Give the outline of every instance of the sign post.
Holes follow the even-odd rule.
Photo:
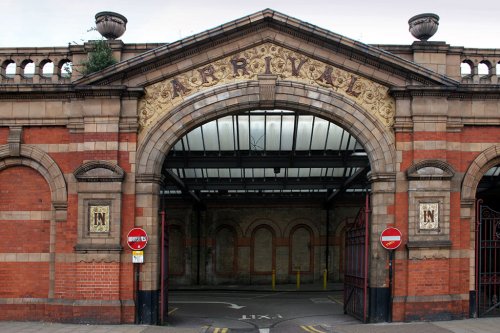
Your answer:
[[[402,239],[402,233],[396,228],[390,227],[392,228],[387,228],[381,233],[380,240],[381,244],[385,249],[389,250],[389,296],[388,317],[387,321],[392,323],[392,305],[393,301],[392,292],[393,267],[393,263],[394,251],[401,245]]]
[[[129,231],[127,238],[127,243],[129,247],[132,251],[132,261],[134,265],[135,276],[136,286],[136,305],[139,301],[139,288],[140,266],[144,261],[143,250],[147,244],[148,240],[147,233],[141,228],[134,228]],[[139,314],[139,308],[140,307],[136,306],[136,314],[135,323],[138,324],[140,323]]]

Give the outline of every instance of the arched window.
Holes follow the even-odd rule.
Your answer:
[[[2,75],[6,77],[7,78],[14,78],[14,77],[16,73],[16,64],[15,62],[11,60],[6,60],[2,65],[2,69],[1,67],[2,73]]]
[[[33,61],[29,59],[25,60],[21,63],[22,74],[24,78],[32,78],[34,75],[35,70],[35,66]]]
[[[228,226],[223,226],[217,230],[215,240],[215,269],[217,274],[225,274],[223,275],[233,274],[236,270],[236,260],[237,256],[236,252],[236,234],[233,227]]]
[[[299,270],[302,272],[308,272],[312,271],[312,237],[311,232],[309,228],[303,225],[300,225],[292,230],[290,238],[290,251],[291,271],[295,272]]]
[[[257,274],[261,273],[271,273],[274,268],[275,253],[274,240],[274,234],[270,228],[264,225],[256,227],[252,234],[252,272]]]
[[[461,76],[464,77],[472,75],[474,66],[471,60],[464,60],[461,64],[460,68],[461,70]]]
[[[54,65],[52,61],[48,60],[43,60],[40,65],[42,69],[42,76],[46,78],[51,78],[53,74],[54,70]]]
[[[481,61],[478,66],[478,72],[479,76],[488,76],[491,72],[491,64],[489,61],[483,60],[485,61]]]
[[[67,59],[64,59],[60,61],[58,67],[58,73],[61,78],[69,78],[72,76],[73,66],[72,62],[71,61]]]

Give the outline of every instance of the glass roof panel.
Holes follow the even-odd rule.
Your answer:
[[[293,146],[293,139],[292,141],[295,126],[294,123],[295,116],[291,115],[285,115],[281,118],[283,118],[281,132],[282,130],[281,139],[281,150],[287,151],[292,150]]]
[[[339,150],[340,148],[340,142],[341,142],[344,130],[338,126],[331,124],[329,129],[328,136],[327,145],[326,149],[329,150]]]
[[[313,116],[300,116],[297,127],[296,150],[309,150],[310,143],[312,131],[313,121]]]
[[[345,169],[346,168],[335,168],[333,169],[332,170],[332,175],[330,176],[335,177],[342,177],[344,175]]]
[[[264,133],[265,133],[264,128],[265,128],[264,123],[265,116],[257,115],[252,115],[250,123],[250,142],[251,150],[256,151],[260,151],[264,150],[264,146],[265,142]]]
[[[363,168],[364,159],[368,160],[362,146],[346,131],[327,120],[310,115],[302,115],[292,111],[276,110],[257,110],[241,114],[228,116],[214,120],[194,129],[176,143],[165,163],[165,167],[174,175],[185,182],[179,184],[179,180],[174,180],[168,185],[170,190],[175,186],[181,186],[183,193],[194,189],[212,192],[216,189],[226,190],[241,186],[241,192],[267,191],[271,193],[309,192],[318,192],[319,188],[338,189],[343,182]],[[500,174],[500,168],[488,170],[487,174]],[[332,154],[327,151],[343,151],[346,153]]]
[[[267,116],[266,123],[266,150],[271,151],[280,151],[280,142],[281,120],[281,116]]]
[[[201,133],[201,127],[198,127],[191,131],[187,136],[187,141],[189,148],[188,150],[197,151],[203,151],[204,149],[203,141]]]
[[[243,116],[239,115],[241,116],[237,116],[238,121],[237,122],[237,131],[239,135],[239,149],[242,150],[248,150],[250,149],[249,142],[249,116]]]
[[[253,170],[252,168],[253,178],[260,178],[264,177],[265,174],[264,173],[265,169],[258,168],[254,168]]]
[[[310,171],[310,176],[313,177],[321,177],[322,175],[322,169],[320,168],[311,168]]]
[[[328,126],[329,122],[323,119],[319,118],[315,118],[313,130],[313,134],[312,138],[311,147],[312,150],[323,150],[325,147],[325,142],[328,129]]]
[[[217,129],[217,121],[214,121],[207,123],[202,126],[202,130],[203,138],[205,142],[205,149],[209,151],[218,151],[219,149],[218,139],[219,137]]]
[[[234,133],[233,118],[231,115],[230,117],[225,117],[218,120],[218,133],[220,140],[220,149],[223,151],[235,151],[234,143],[235,139]]]
[[[498,176],[500,172],[500,167],[496,166],[491,168],[485,173],[485,176]]]
[[[341,143],[340,148],[340,150],[347,150],[348,148],[349,143],[350,145],[351,138],[350,134],[345,131],[343,131]]]

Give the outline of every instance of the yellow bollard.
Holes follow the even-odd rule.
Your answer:
[[[300,288],[300,267],[298,267],[296,281],[296,287],[298,291]]]
[[[327,271],[328,270],[324,269],[323,274],[323,290],[327,290]]]
[[[276,272],[273,268],[272,273],[272,291],[276,291]]]

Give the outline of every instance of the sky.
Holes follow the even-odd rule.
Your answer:
[[[408,32],[408,19],[414,15],[431,12],[440,15],[440,25],[437,32],[429,41],[444,41],[453,46],[461,46],[477,48],[500,48],[500,0],[486,0],[479,2],[460,0],[360,0],[356,1],[338,0],[204,0],[183,1],[179,0],[87,0],[83,1],[51,0],[0,0],[2,7],[2,16],[0,20],[0,47],[33,47],[64,46],[70,43],[82,44],[84,41],[101,38],[97,32],[88,30],[95,26],[95,14],[102,11],[113,11],[121,14],[128,18],[127,30],[121,38],[125,43],[170,43],[250,14],[269,8],[344,36],[368,44],[410,44],[416,39]]]

